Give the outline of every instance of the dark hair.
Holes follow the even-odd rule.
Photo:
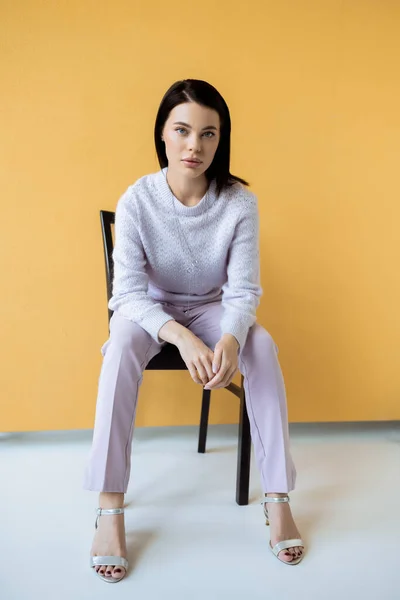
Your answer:
[[[162,99],[156,117],[154,132],[155,145],[159,163],[161,168],[168,166],[168,161],[165,149],[165,145],[161,138],[163,127],[172,109],[179,104],[190,102],[194,102],[217,111],[220,118],[220,140],[212,163],[205,173],[209,182],[215,178],[217,194],[218,196],[225,186],[229,187],[238,182],[244,185],[249,186],[247,181],[231,174],[229,170],[230,166],[230,145],[231,123],[229,109],[221,94],[212,85],[205,81],[193,79],[178,80],[167,90]]]

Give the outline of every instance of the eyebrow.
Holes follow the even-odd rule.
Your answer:
[[[178,124],[183,125],[189,128],[191,128],[192,127],[188,124],[184,122],[182,122],[178,121],[180,122],[176,122],[173,124]],[[202,130],[208,129],[212,129],[217,130],[217,128],[216,127],[211,125],[211,126],[204,127]]]

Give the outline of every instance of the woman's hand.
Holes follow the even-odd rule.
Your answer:
[[[176,344],[193,380],[197,383],[205,385],[215,376],[212,370],[212,365],[214,354],[211,349],[206,346],[200,339],[188,330],[181,337]]]
[[[239,343],[233,335],[229,334],[224,334],[216,345],[214,351],[214,358],[213,363],[215,376],[207,383],[204,389],[209,390],[219,388],[224,388],[230,384],[238,368],[238,355]]]

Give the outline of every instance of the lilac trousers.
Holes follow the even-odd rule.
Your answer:
[[[139,325],[114,312],[110,321],[110,336],[101,349],[104,358],[100,374],[92,445],[84,475],[84,489],[93,491],[126,493],[129,481],[131,465],[131,450],[138,395],[146,365],[162,348],[165,343],[159,344]],[[264,492],[288,493],[295,488],[296,471],[290,452],[290,447],[285,386],[277,355],[278,349],[271,336],[260,324],[256,323],[250,329],[245,343],[239,353],[239,369],[244,378],[246,405],[249,418],[252,442]],[[220,323],[223,308],[220,300],[194,306],[189,309],[163,302],[166,312],[196,335],[213,351],[221,336]]]

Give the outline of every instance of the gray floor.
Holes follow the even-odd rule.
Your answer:
[[[291,494],[291,507],[306,546],[306,556],[299,565],[290,567],[279,562],[268,549],[269,531],[265,526],[259,501],[261,494],[259,476],[252,456],[251,492],[250,505],[238,507],[234,499],[236,468],[236,426],[210,426],[207,455],[196,454],[197,427],[151,428],[136,429],[134,438],[130,487],[127,496],[126,525],[130,568],[128,576],[120,583],[110,585],[96,578],[89,566],[89,553],[93,535],[97,494],[82,490],[82,474],[90,447],[92,431],[0,434],[0,479],[2,486],[0,510],[1,543],[0,548],[0,595],[3,600],[33,600],[54,597],[58,600],[79,600],[110,597],[146,600],[251,599],[350,599],[361,595],[364,599],[395,600],[400,598],[400,427],[398,423],[290,425],[292,450],[298,474],[297,487]]]

